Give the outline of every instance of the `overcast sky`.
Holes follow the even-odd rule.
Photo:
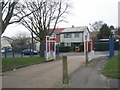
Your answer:
[[[66,21],[67,19],[68,23],[62,23],[57,26],[58,27],[60,28],[65,27],[71,27],[72,25],[77,26],[88,26],[89,28],[89,23],[93,24],[96,21],[100,21],[98,20],[105,22],[103,23],[107,23],[109,26],[112,25],[116,27],[118,26],[118,3],[120,0],[71,0],[72,4],[71,12],[72,14],[67,16]],[[16,33],[25,32],[29,33],[30,32],[23,27],[25,26],[19,25],[15,25],[17,24],[13,25],[8,26],[8,27],[4,33],[3,36],[7,36],[10,37],[15,35]]]

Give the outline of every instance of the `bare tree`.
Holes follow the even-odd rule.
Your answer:
[[[2,34],[4,32],[7,27],[10,23],[13,16],[14,16],[13,13],[14,15],[14,10],[15,6],[18,2],[18,0],[1,0],[0,5],[1,3],[2,9]],[[13,21],[12,20],[12,22],[13,22]]]
[[[2,32],[3,34],[5,30],[9,24],[10,21],[12,17],[14,8],[16,4],[18,1],[14,2],[16,1],[9,0],[3,1],[5,0],[1,0],[0,3],[0,59],[2,59],[1,46],[1,38]],[[1,65],[0,64],[0,66],[1,66]]]
[[[31,40],[30,36],[26,33],[21,32],[21,33],[16,34],[13,38],[12,36],[12,42],[10,41],[11,46],[14,47],[18,47],[22,49],[26,48],[28,48],[26,47],[31,45]]]
[[[8,25],[15,23],[18,23],[19,22],[24,18],[28,16],[35,11],[37,10],[33,10],[32,12],[25,15],[19,16],[19,19],[18,17],[18,13],[19,15],[22,10],[23,8],[24,10],[24,5],[22,9],[19,3],[18,5],[19,2],[20,4],[20,0],[2,0],[0,1],[2,12],[2,32],[3,34]],[[19,10],[18,12],[15,8],[19,8]],[[38,7],[37,9],[39,9]],[[21,8],[21,11],[20,9]]]
[[[28,13],[32,13],[32,14],[26,17],[21,20],[22,25],[24,25],[32,34],[33,32],[36,37],[33,38],[38,41],[39,41],[41,45],[40,46],[41,53],[40,54],[41,57],[44,57],[43,49],[46,35],[51,35],[55,29],[57,24],[62,21],[64,21],[65,16],[63,15],[68,14],[68,10],[70,6],[70,4],[68,0],[33,0],[27,1],[25,0],[23,5],[22,3],[20,6],[23,6],[21,7],[25,9],[22,9],[22,10],[18,17],[24,16],[28,14]],[[16,9],[19,11],[20,8]]]

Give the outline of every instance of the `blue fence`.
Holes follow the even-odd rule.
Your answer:
[[[2,54],[2,58],[14,58],[27,57],[33,57],[34,55],[32,52],[32,48],[30,47],[27,49],[29,50],[28,55],[24,55],[24,53],[22,49],[20,49],[16,51],[16,48],[12,47],[14,48],[11,48],[10,52],[6,46],[5,48],[3,48]],[[39,51],[37,55],[34,56],[39,56]],[[27,50],[26,48],[25,50]],[[33,51],[34,51],[34,50],[33,49]]]
[[[14,58],[27,57],[35,57],[33,56],[38,57],[39,57],[40,53],[40,52],[39,50],[37,55],[34,55],[31,51],[32,48],[31,47],[27,48],[30,49],[30,54],[26,55],[25,56],[22,49],[20,49],[16,51],[16,48],[13,47],[9,52],[8,48],[4,48],[2,52],[2,58]],[[56,47],[56,56],[59,56],[59,44],[57,44]],[[44,43],[44,55],[46,55],[45,49],[46,51],[46,45]]]

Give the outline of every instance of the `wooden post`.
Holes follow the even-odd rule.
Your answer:
[[[67,56],[63,56],[63,61],[62,59],[63,67],[63,84],[68,84],[69,83],[68,78],[68,73],[67,60]]]
[[[88,51],[86,51],[86,65],[88,65]]]
[[[85,53],[86,59],[86,65],[88,65],[88,44],[87,46],[88,42],[86,41],[85,40],[86,49]]]

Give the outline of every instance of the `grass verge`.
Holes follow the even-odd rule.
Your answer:
[[[32,58],[28,57],[23,57],[25,58],[3,58],[2,61],[2,71],[11,70],[15,68],[18,68],[30,65],[37,64],[47,61],[46,60],[45,58],[37,57],[30,57]],[[56,60],[62,59],[62,57],[56,57]]]
[[[108,77],[119,79],[120,79],[120,68],[119,70],[120,66],[119,67],[120,63],[120,58],[119,60],[120,56],[117,55],[115,56],[110,59],[108,59],[108,61],[105,65],[102,71],[103,75],[104,75]]]

